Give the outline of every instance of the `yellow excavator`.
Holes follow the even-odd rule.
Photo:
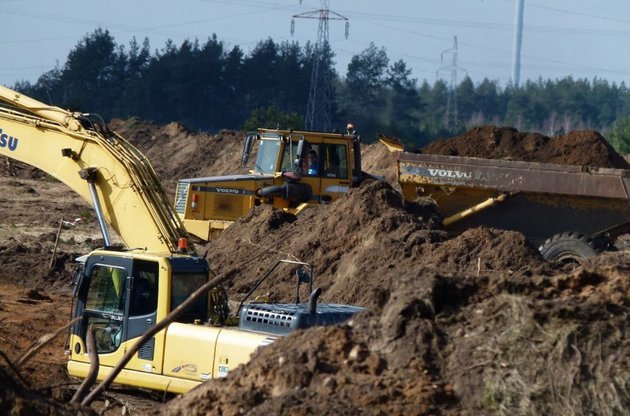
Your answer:
[[[104,379],[137,340],[209,280],[209,265],[187,248],[188,233],[166,196],[149,161],[125,139],[109,129],[99,116],[69,111],[42,103],[0,85],[0,155],[35,166],[68,186],[93,205],[104,240],[104,248],[92,252],[82,258],[82,267],[75,277],[74,318],[82,318],[72,326],[68,344],[68,371],[73,376],[86,377],[90,367],[86,338],[88,331],[94,331],[99,362],[98,379]],[[207,294],[204,298],[187,308],[179,319],[145,342],[116,378],[115,383],[172,392],[184,392],[209,379],[224,376],[233,368],[247,361],[254,350],[298,328],[341,322],[362,309],[347,305],[317,305],[313,302],[284,304],[255,302],[241,304],[236,319],[211,320],[218,299]],[[308,281],[312,290],[312,273],[302,267],[297,270],[297,285]],[[125,247],[113,247],[107,225],[121,237]]]
[[[235,221],[244,216],[255,206],[265,203],[294,214],[300,214],[304,209],[333,201],[353,187],[359,186],[363,181],[378,179],[362,171],[361,166],[360,137],[349,123],[345,133],[308,131],[259,129],[246,135],[241,160],[241,167],[247,167],[251,155],[256,153],[256,159],[248,174],[179,179],[176,192],[175,209],[191,234],[204,241],[214,238]]]

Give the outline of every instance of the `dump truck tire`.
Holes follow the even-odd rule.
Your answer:
[[[565,232],[554,235],[538,248],[544,258],[549,261],[564,262],[564,263],[573,262],[582,263],[586,258],[598,255],[605,250],[605,245],[601,242],[597,240],[593,240],[578,232]]]

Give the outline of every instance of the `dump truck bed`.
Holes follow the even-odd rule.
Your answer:
[[[630,170],[562,165],[543,163],[485,159],[465,157],[408,153],[400,152],[398,158],[398,175],[405,199],[412,200],[420,196],[429,196],[436,201],[449,231],[459,233],[469,228],[481,225],[516,230],[524,233],[532,241],[538,243],[555,234],[567,231],[578,231],[588,236],[615,227],[620,228],[630,222]]]

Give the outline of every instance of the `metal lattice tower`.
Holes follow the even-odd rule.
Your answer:
[[[295,18],[315,19],[319,20],[317,41],[315,45],[313,57],[314,59],[310,83],[309,96],[305,121],[306,128],[310,130],[316,130],[329,131],[331,127],[332,87],[332,80],[325,61],[326,57],[326,51],[329,46],[329,20],[342,20],[346,22],[345,29],[345,36],[348,37],[349,31],[349,19],[328,9],[329,0],[320,0],[320,9],[309,12],[302,13],[292,16],[291,27],[291,34],[294,34],[295,22]]]
[[[436,78],[439,77],[440,72],[442,71],[450,73],[450,80],[447,101],[446,117],[445,118],[447,128],[452,129],[457,128],[458,120],[457,95],[456,91],[458,79],[458,70],[462,70],[467,73],[465,69],[459,67],[457,63],[458,53],[458,49],[457,36],[454,36],[453,47],[442,51],[441,56],[441,61],[443,64],[445,55],[451,55],[451,64],[439,68],[436,72]]]

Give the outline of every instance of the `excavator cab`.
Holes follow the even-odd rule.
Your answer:
[[[97,251],[87,257],[76,290],[76,306],[73,316],[83,318],[72,327],[69,345],[70,349],[70,372],[80,375],[89,363],[86,348],[87,331],[94,330],[99,363],[106,368],[112,367],[119,361],[126,350],[144,333],[208,280],[208,265],[204,260],[190,256],[178,256],[162,257],[154,255],[125,252]],[[130,368],[136,371],[154,373],[162,370],[162,359],[166,335],[162,331],[142,346],[130,364]],[[186,310],[177,322],[188,323],[208,320],[207,296]]]

